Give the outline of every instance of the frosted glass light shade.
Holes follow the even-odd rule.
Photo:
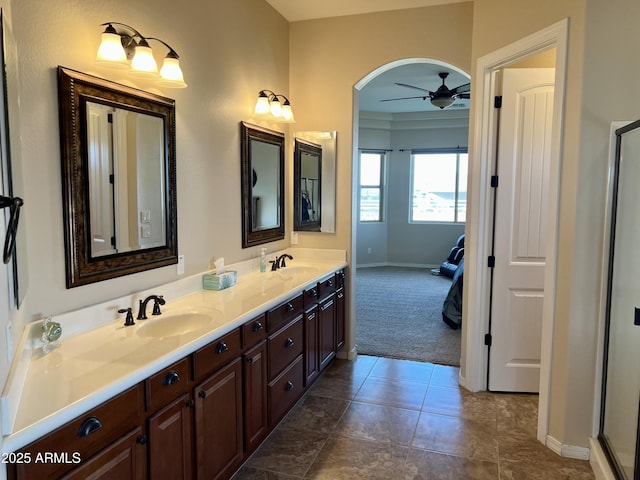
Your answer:
[[[157,76],[158,72],[158,68],[151,47],[139,45],[135,47],[135,53],[131,64],[132,72],[130,73],[140,76]]]
[[[281,116],[282,111],[282,107],[279,101],[276,96],[270,103],[270,109],[271,113],[274,117],[278,117]]]
[[[269,102],[268,97],[264,95],[260,95],[257,100],[254,110],[254,113],[258,115],[263,115],[268,113],[269,111]]]
[[[160,71],[160,79],[157,83],[162,86],[173,88],[184,88],[188,85],[184,82],[183,73],[179,65],[179,61],[177,58],[167,57],[164,60],[163,65]]]
[[[281,110],[281,117],[285,123],[295,123],[294,117],[290,104],[284,104]]]
[[[126,53],[122,45],[120,35],[113,33],[102,33],[102,40],[97,53],[96,62],[100,65],[111,68],[125,69],[129,68]]]

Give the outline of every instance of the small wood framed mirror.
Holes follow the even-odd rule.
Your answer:
[[[312,231],[319,232],[321,228],[322,150],[322,146],[296,138],[294,148],[294,231]]]

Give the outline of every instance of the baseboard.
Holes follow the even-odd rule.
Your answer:
[[[563,444],[552,436],[547,435],[546,446],[551,450],[560,456],[570,458],[584,460],[590,460],[590,450],[589,448]]]
[[[591,437],[590,440],[591,453],[590,458],[590,463],[596,480],[615,480],[615,476],[609,465],[607,458],[597,438]]]
[[[362,268],[385,267],[394,267],[417,268],[432,269],[439,268],[439,265],[426,264],[410,263],[383,262],[377,263],[357,264],[355,268]]]
[[[357,356],[357,346],[355,346],[350,350],[348,351],[344,349],[344,348],[337,352],[336,357],[340,359],[349,360],[355,360]]]

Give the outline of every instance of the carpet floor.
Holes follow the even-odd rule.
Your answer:
[[[432,275],[430,270],[425,268],[389,267],[359,268],[356,273],[356,341],[358,353],[386,357],[415,360],[445,365],[460,366],[461,329],[453,330],[442,321],[442,306],[451,284],[451,279],[443,276]]]

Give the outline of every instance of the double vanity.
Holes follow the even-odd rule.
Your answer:
[[[321,260],[295,253],[288,267],[260,274],[250,261],[240,266],[237,286],[219,291],[197,289],[173,299],[160,288],[153,293],[166,297],[160,315],[152,315],[150,301],[146,320],[135,320],[135,325],[125,326],[124,314],[115,313],[118,319],[76,335],[63,337],[61,346],[44,356],[36,346],[31,353],[11,433],[3,438],[3,451],[11,453],[12,463],[6,466],[9,479],[76,478],[189,478],[228,479],[286,414],[334,357],[345,341],[345,253],[336,251]],[[104,309],[117,311],[122,305],[104,305]],[[188,285],[195,286],[200,278],[191,278]]]

